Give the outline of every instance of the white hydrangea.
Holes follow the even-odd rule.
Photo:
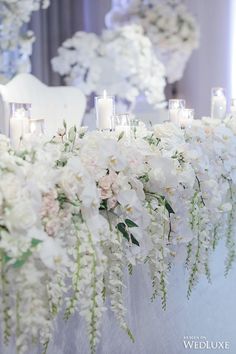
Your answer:
[[[164,94],[165,82],[165,73],[163,65],[157,59],[154,53],[150,40],[144,35],[141,27],[137,25],[130,25],[114,30],[104,30],[101,36],[92,33],[78,32],[70,39],[66,40],[58,50],[58,56],[52,59],[52,65],[54,70],[64,77],[67,84],[78,86],[86,95],[97,94],[101,94],[105,88],[111,95],[114,95],[129,106],[133,106],[140,93],[143,93],[151,105],[158,106],[165,100]]]

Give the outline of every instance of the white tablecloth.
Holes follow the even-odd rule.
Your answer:
[[[166,311],[162,311],[159,298],[154,303],[150,303],[151,285],[146,269],[139,267],[132,275],[127,277],[126,301],[128,308],[127,320],[136,339],[135,343],[131,342],[127,335],[119,328],[111,312],[107,311],[104,316],[101,340],[96,354],[172,354],[221,353],[236,354],[236,348],[236,274],[236,265],[226,280],[224,276],[224,265],[225,249],[221,244],[212,258],[212,275],[213,285],[208,284],[206,280],[202,278],[189,301],[186,297],[186,271],[178,263],[171,272],[168,296],[168,305]],[[66,323],[61,318],[58,322],[54,340],[49,344],[48,354],[90,354],[84,324],[77,314]],[[184,336],[204,336],[210,341],[230,341],[230,350],[193,350],[185,349],[183,344]],[[0,348],[0,354],[15,354],[11,346],[7,348]],[[29,354],[42,353],[37,347],[34,351],[30,350]]]

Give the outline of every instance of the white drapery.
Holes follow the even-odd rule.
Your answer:
[[[236,80],[236,78],[232,78],[231,68],[232,46],[232,23],[234,19],[232,15],[233,6],[236,0],[187,0],[190,10],[196,15],[200,28],[201,33],[200,40],[200,48],[194,52],[187,65],[183,78],[178,84],[179,96],[184,97],[190,107],[195,108],[198,117],[210,115],[210,104],[211,88],[218,86],[226,88],[228,100],[231,95],[231,83],[232,79]]]

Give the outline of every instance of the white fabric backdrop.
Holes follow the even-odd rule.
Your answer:
[[[233,19],[232,12],[234,0],[187,0],[190,9],[196,16],[199,23],[201,32],[200,45],[199,49],[193,52],[188,64],[183,78],[178,85],[179,92],[179,96],[183,96],[187,100],[188,106],[195,108],[198,116],[205,116],[210,114],[210,100],[211,88],[217,86],[225,87],[227,90],[227,95],[230,99],[231,91],[231,68],[232,46],[232,23]]]

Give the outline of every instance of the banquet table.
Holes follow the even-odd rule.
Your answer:
[[[223,342],[229,345],[228,353],[235,354],[236,350],[234,319],[236,315],[235,298],[234,230],[235,202],[232,186],[235,180],[234,157],[231,145],[235,143],[235,134],[221,122],[208,120],[193,123],[183,131],[170,122],[154,127],[155,134],[140,127],[134,140],[113,133],[93,132],[76,134],[75,128],[69,129],[68,137],[61,138],[60,131],[54,141],[36,145],[26,141],[22,148],[13,153],[8,147],[8,140],[2,136],[1,194],[14,206],[3,214],[2,222],[5,228],[1,233],[1,244],[3,249],[1,278],[3,298],[1,311],[6,332],[8,321],[6,313],[14,314],[9,336],[10,342],[7,347],[0,343],[0,354],[15,354],[15,335],[18,323],[25,329],[23,340],[27,343],[23,349],[25,354],[37,354],[46,353],[36,341],[39,335],[42,340],[50,338],[42,332],[49,322],[54,324],[54,330],[47,349],[47,354],[154,354],[176,354],[195,353],[197,349],[185,348],[188,339],[198,344],[200,340],[211,342]],[[102,307],[101,333],[95,346],[91,346],[92,311],[97,310]],[[169,275],[165,281],[168,285],[166,310],[163,310],[163,292],[151,302],[155,286],[154,278],[160,274],[158,286],[162,292],[162,275],[167,268]],[[222,164],[222,159],[212,164],[213,171],[209,171],[208,160],[203,160],[207,150],[210,159],[214,156],[223,156],[226,162]],[[107,210],[103,200],[112,202],[111,194],[106,194],[107,182],[118,200]],[[196,262],[211,269],[211,285],[207,280],[208,273],[205,268],[197,267],[197,276],[190,282]],[[13,246],[21,239],[26,251],[17,248],[19,256],[11,259]],[[134,337],[134,344],[121,328],[126,321]],[[67,321],[63,318],[75,293],[75,304]],[[188,266],[188,250],[191,243],[193,258],[190,273]],[[119,318],[119,310],[127,309],[125,320]],[[12,178],[17,182],[18,190],[10,189]],[[17,238],[6,229],[10,225],[13,231],[18,228]],[[28,219],[30,207],[36,211],[34,218]],[[142,177],[148,166],[148,185]],[[151,278],[149,274],[155,261],[157,265]],[[223,199],[215,198],[216,186]],[[123,288],[124,306],[116,294],[122,294]],[[151,206],[148,196],[157,198]],[[19,291],[25,297],[26,301],[19,300]],[[189,237],[189,224],[195,233]],[[4,282],[4,269],[10,282]],[[10,298],[9,307],[4,306],[7,297]],[[107,287],[109,296],[103,296],[103,291]],[[9,291],[4,293],[4,286],[9,285]],[[176,137],[176,144],[172,142],[173,133]],[[213,226],[208,233],[204,230]],[[190,198],[186,208],[186,198]],[[15,199],[17,191],[20,198]],[[191,145],[189,138],[196,144]],[[201,183],[196,175],[201,176]],[[169,193],[167,198],[162,193]],[[18,300],[21,306],[19,313]],[[175,238],[170,237],[175,232]],[[32,337],[34,346],[30,343]],[[41,301],[40,295],[45,296]]]

